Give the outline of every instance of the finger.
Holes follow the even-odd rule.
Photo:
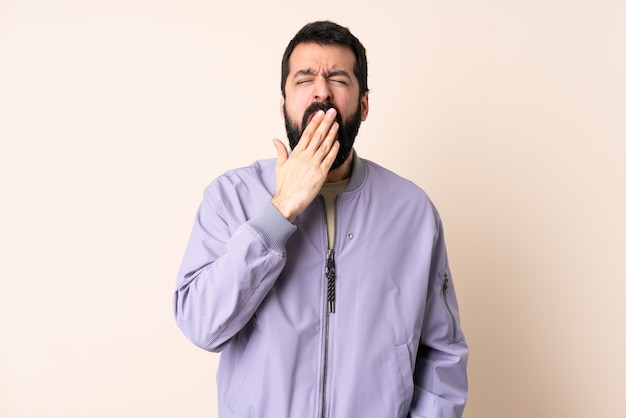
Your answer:
[[[303,132],[296,148],[303,149],[307,148],[311,139],[319,126],[321,121],[324,119],[325,114],[323,110],[318,110],[320,111],[316,112],[306,127]]]
[[[316,151],[316,155],[320,158],[320,161],[325,158],[329,151],[330,152],[333,145],[336,139],[338,131],[339,125],[335,120],[331,126],[323,140],[318,147]]]
[[[335,120],[337,112],[334,108],[330,108],[326,113],[324,117],[318,126],[310,140],[309,147],[316,151],[328,138],[328,136],[331,130],[335,125],[336,121]],[[334,136],[333,134],[333,138],[329,141],[328,146],[326,149],[330,148]]]
[[[326,155],[322,161],[320,166],[325,172],[329,172],[331,167],[335,160],[339,151],[340,145],[339,141],[335,140],[332,145],[330,150]]]
[[[283,142],[275,138],[274,137],[273,142],[277,152],[277,165],[282,165],[288,158],[288,152]]]

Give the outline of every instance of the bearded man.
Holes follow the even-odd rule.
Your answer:
[[[183,333],[200,348],[221,354],[217,376],[219,417],[387,417],[454,418],[462,415],[467,395],[467,345],[460,326],[457,300],[448,263],[441,219],[423,189],[380,166],[356,155],[353,146],[361,122],[366,120],[370,106],[365,48],[347,28],[328,21],[306,24],[287,45],[282,62],[281,107],[291,151],[275,138],[277,158],[259,161],[216,178],[205,190],[177,279],[174,301],[175,318]]]

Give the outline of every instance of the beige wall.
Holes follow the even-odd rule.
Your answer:
[[[626,332],[625,283],[626,214],[626,3],[620,0],[488,1],[317,2],[301,5],[281,0],[273,7],[255,1],[237,2],[120,0],[110,1],[61,1],[1,0],[0,5],[0,327],[0,416],[9,418],[216,417],[214,377],[218,356],[193,347],[174,326],[170,293],[203,186],[227,168],[274,155],[271,137],[285,138],[279,114],[279,63],[283,48],[298,28],[310,20],[329,18],[350,26],[368,48],[371,73],[370,115],[356,143],[359,152],[413,180],[428,191],[442,213],[466,331],[471,346],[469,418],[587,417],[625,418]]]

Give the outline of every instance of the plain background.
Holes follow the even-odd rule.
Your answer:
[[[215,374],[218,357],[190,344],[174,325],[171,302],[175,278],[203,187],[225,170],[275,155],[271,138],[285,138],[279,111],[280,57],[289,40],[302,25],[316,19],[332,19],[351,28],[367,47],[370,65],[370,114],[355,144],[360,155],[382,164],[424,187],[441,211],[465,329],[470,345],[470,395],[465,418],[588,417],[626,418],[626,310],[624,306],[626,239],[626,2],[619,0],[464,1],[294,2],[155,0],[71,1],[0,0],[0,335],[0,416],[5,418],[216,417]]]

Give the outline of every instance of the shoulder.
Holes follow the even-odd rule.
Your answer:
[[[427,194],[422,188],[412,181],[370,160],[363,159],[366,169],[366,182],[372,187],[378,188],[377,192],[386,192],[398,195],[398,197],[409,197],[425,199],[429,199]]]
[[[432,226],[434,232],[438,230],[441,219],[437,208],[425,190],[412,181],[378,164],[368,160],[364,160],[366,172],[364,184],[372,202],[378,202],[372,205],[397,220],[402,220],[407,226],[416,222],[422,226],[425,222]]]
[[[275,164],[276,158],[266,159],[258,160],[246,166],[231,169],[216,178],[217,181],[228,181],[229,179],[236,181],[240,179],[257,178],[263,177],[269,173],[273,175],[274,173]]]
[[[209,184],[209,188],[213,187],[217,185],[224,184],[231,186],[244,182],[257,181],[263,181],[264,178],[274,176],[275,164],[276,159],[264,159],[262,160],[258,160],[246,166],[234,168],[227,171],[218,176]]]
[[[275,159],[265,159],[255,161],[249,165],[228,170],[214,179],[205,189],[205,196],[208,197],[218,198],[226,196],[239,195],[248,196],[263,192],[275,187]]]

